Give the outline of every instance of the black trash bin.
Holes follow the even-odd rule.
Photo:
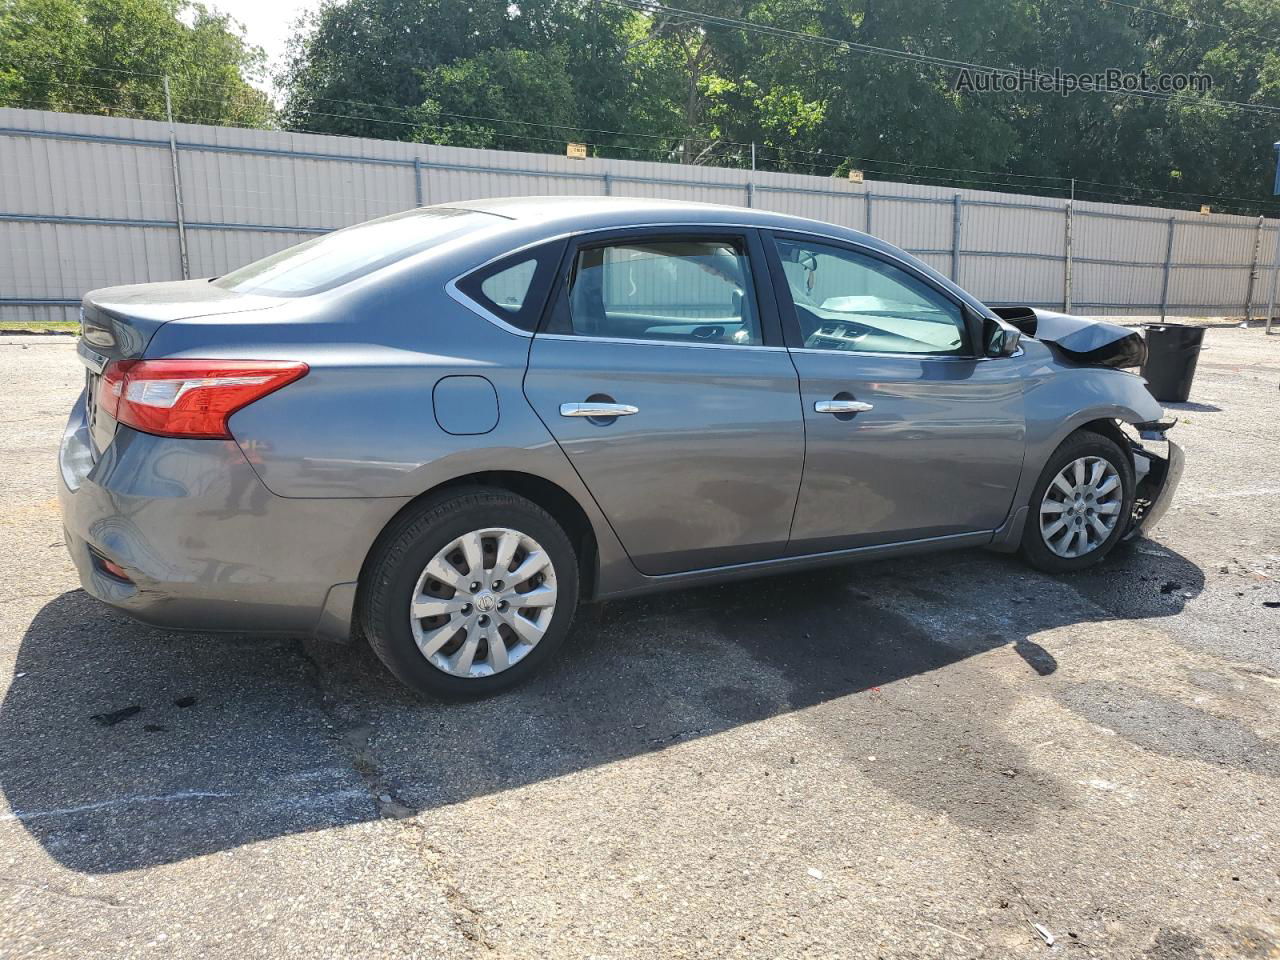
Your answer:
[[[1148,324],[1145,328],[1147,355],[1141,367],[1141,374],[1148,382],[1148,389],[1157,401],[1172,403],[1182,403],[1188,400],[1195,371],[1206,327],[1194,325]]]

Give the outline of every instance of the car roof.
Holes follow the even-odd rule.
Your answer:
[[[988,311],[981,302],[931,266],[899,247],[860,231],[833,223],[754,208],[680,200],[610,196],[519,196],[452,202],[440,205],[479,211],[510,220],[508,232],[500,228],[489,232],[490,238],[513,232],[532,242],[531,232],[547,238],[586,231],[652,225],[731,225],[795,231],[820,237],[825,236],[853,242],[911,264],[980,312]]]
[[[636,226],[654,224],[726,224],[760,226],[842,236],[879,247],[883,243],[853,229],[826,222],[753,208],[701,202],[625,197],[558,196],[531,196],[484,199],[449,203],[450,207],[472,209],[519,221],[535,221],[549,228],[568,226],[578,229],[596,229],[614,226]]]

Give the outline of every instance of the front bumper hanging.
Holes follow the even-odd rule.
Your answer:
[[[1159,421],[1135,425],[1143,441],[1164,442],[1167,446],[1167,453],[1162,457],[1140,442],[1130,442],[1135,471],[1136,485],[1132,517],[1124,539],[1131,539],[1150,531],[1168,510],[1184,469],[1185,458],[1182,448],[1164,435],[1175,421]]]

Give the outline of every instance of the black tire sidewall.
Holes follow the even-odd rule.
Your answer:
[[[1055,451],[1046,464],[1032,492],[1022,540],[1022,554],[1031,565],[1045,572],[1060,573],[1084,569],[1101,561],[1111,552],[1127,531],[1133,507],[1135,481],[1132,464],[1127,453],[1111,438],[1082,429],[1069,436]],[[1092,551],[1080,557],[1068,558],[1057,555],[1045,544],[1040,529],[1040,504],[1050,483],[1062,468],[1071,462],[1085,456],[1103,457],[1113,464],[1120,476],[1123,492],[1120,520],[1106,541]]]
[[[570,629],[578,598],[578,559],[570,541],[560,525],[544,510],[522,497],[502,491],[475,490],[426,504],[404,519],[377,549],[361,604],[362,624],[375,652],[396,677],[415,691],[446,699],[465,699],[487,696],[523,681],[554,655]],[[533,537],[547,552],[555,569],[558,598],[550,625],[533,650],[509,669],[488,677],[466,678],[451,676],[432,665],[416,646],[408,616],[411,597],[423,569],[444,546],[461,535],[485,527],[508,527]]]

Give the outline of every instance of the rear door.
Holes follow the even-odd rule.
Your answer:
[[[759,236],[751,230],[666,228],[592,234],[571,244],[542,329],[534,336],[525,383],[526,396],[576,468],[639,570],[651,576],[784,555],[802,470],[804,438],[796,372],[783,345]]]
[[[799,554],[990,531],[1005,521],[1021,471],[1024,443],[1023,394],[1027,365],[1023,357],[985,358],[974,348],[980,333],[961,303],[910,264],[855,245],[807,235],[776,233],[765,239],[784,327],[799,376],[807,437],[805,468],[792,531],[790,553]]]

